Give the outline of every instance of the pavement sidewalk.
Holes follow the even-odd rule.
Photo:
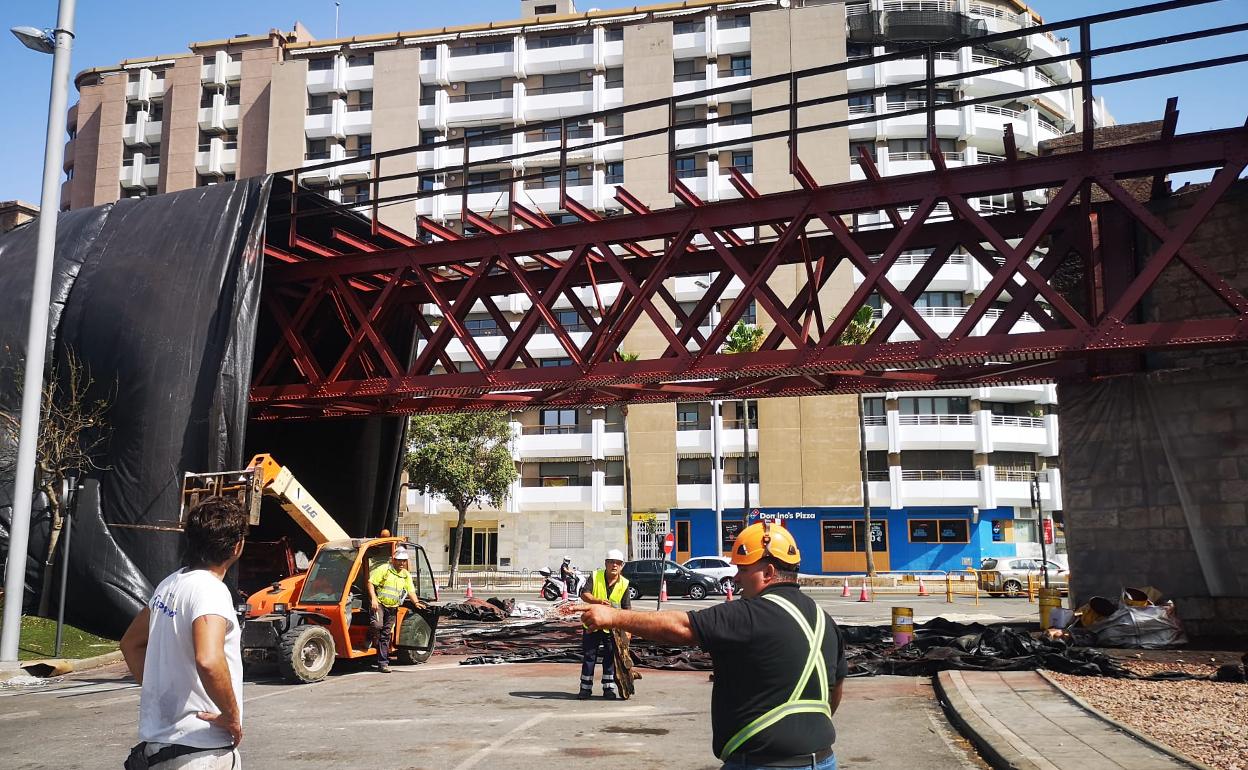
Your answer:
[[[1188,770],[1205,767],[1131,731],[1079,703],[1039,673],[1032,671],[1001,672],[943,671],[936,678],[937,691],[954,725],[977,746],[985,760],[997,770]]]

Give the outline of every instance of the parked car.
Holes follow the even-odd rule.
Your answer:
[[[719,588],[719,582],[714,578],[694,572],[676,563],[659,559],[645,559],[628,562],[623,566],[622,575],[629,580],[629,596],[631,600],[647,595],[656,596],[660,591],[660,576],[666,579],[668,596],[686,596],[693,599],[702,599]]]
[[[1042,560],[1031,558],[985,558],[981,564],[979,575],[979,588],[993,596],[1017,597],[1026,593],[1028,584],[1028,576],[1033,577],[1033,583],[1038,587],[1043,587]],[[1069,570],[1049,559],[1048,564],[1049,585],[1065,594],[1069,588]]]
[[[708,556],[706,557],[695,557],[684,562],[682,566],[694,572],[714,578],[719,584],[719,590],[725,594],[727,590],[727,586],[731,583],[737,572],[737,567],[731,563],[729,558],[717,556]]]

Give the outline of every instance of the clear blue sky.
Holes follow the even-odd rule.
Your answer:
[[[172,0],[136,0],[123,4],[102,0],[80,0],[72,71],[115,63],[124,58],[185,52],[189,42],[222,38],[242,33],[262,33],[273,27],[288,30],[299,19],[319,38],[333,36],[334,6],[332,0],[217,0],[209,4]],[[39,200],[51,57],[27,50],[7,34],[0,44],[0,68],[8,85],[6,126],[0,146],[0,199]],[[1167,96],[1180,96],[1180,132],[1241,125],[1248,114],[1248,63],[1104,88],[1111,112],[1123,123],[1160,117]],[[519,0],[342,0],[340,35],[347,36],[512,18],[518,17]],[[1248,21],[1248,0],[1223,0],[1211,5],[1098,27],[1094,41],[1098,45]],[[1095,72],[1107,74],[1206,57],[1248,52],[1248,32],[1194,44],[1170,46],[1141,54],[1127,54],[1105,59]],[[1034,0],[1033,7],[1049,21],[1139,5],[1135,0]],[[28,0],[0,4],[0,22],[4,28],[20,25],[54,26],[56,0]],[[624,7],[639,4],[644,0],[581,0],[582,9]],[[77,100],[76,92],[71,92],[70,105]]]

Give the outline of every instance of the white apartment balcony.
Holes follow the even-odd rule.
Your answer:
[[[227,143],[219,137],[214,137],[206,144],[201,144],[196,155],[196,169],[199,174],[220,176],[224,174],[237,172],[237,142]]]
[[[489,94],[451,96],[446,112],[448,123],[464,123],[496,121],[501,117],[507,117],[513,114],[514,101],[511,91]]]
[[[885,113],[880,116],[880,120],[874,123],[863,123],[850,126],[850,138],[854,140],[874,138],[877,134],[891,138],[924,138],[927,134],[927,117],[925,112],[899,116],[890,117],[889,113],[898,113],[913,110],[922,110],[926,108],[926,101],[910,101],[908,102],[889,102],[884,105]],[[956,138],[965,134],[963,109],[938,109],[935,113],[935,124],[937,136],[941,138]]]
[[[333,93],[343,94],[348,90],[346,82],[346,67],[341,65],[341,57],[334,57],[334,66],[324,69],[309,69],[306,80],[307,90],[310,95],[319,95]]]
[[[715,35],[715,44],[719,56],[746,53],[750,52],[750,26],[722,29],[717,29]]]
[[[677,507],[710,508],[714,506],[713,486],[710,482],[702,484],[677,484]],[[745,502],[744,489],[741,483],[725,483],[721,485],[724,508],[741,508]],[[759,485],[755,483],[750,483],[750,496],[751,504],[757,506],[759,499]]]
[[[705,56],[707,52],[706,32],[702,31],[673,34],[672,40],[673,58],[678,60]]]
[[[342,164],[337,169],[337,173],[339,181],[356,181],[365,180],[371,178],[372,170],[372,160],[358,160],[358,161]]]
[[[62,211],[69,209],[72,198],[72,180],[65,180],[60,187],[60,191],[59,204]]]
[[[926,79],[926,58],[916,58],[890,61],[876,65],[871,85],[890,85]],[[957,53],[939,52],[935,64],[935,71],[938,78],[946,78],[957,75],[961,69]]]
[[[970,64],[962,70],[968,77],[962,81],[962,86],[969,96],[982,96],[1022,90],[1028,87],[1026,67],[981,75],[971,75],[976,71],[993,69],[1018,64],[1006,59],[989,55],[970,54]]]
[[[1039,417],[1000,415],[989,415],[990,425],[988,451],[1019,451],[1034,452],[1046,456],[1054,456],[1058,454],[1059,439],[1057,415],[1046,415]]]
[[[708,89],[706,77],[702,76],[695,80],[686,80],[678,81],[673,84],[673,95],[678,96],[682,96]]]
[[[307,115],[304,122],[304,128],[305,134],[308,139],[321,139],[334,135],[334,124],[336,122],[332,113],[323,113],[325,114]]]
[[[345,68],[344,83],[346,91],[363,90],[371,90],[374,85],[374,65],[352,66],[348,64]]]
[[[982,289],[988,281],[988,272],[967,254],[950,254],[927,287],[927,291],[962,291]],[[888,272],[887,278],[898,288],[904,290],[917,276],[930,257],[925,252],[900,254]],[[853,278],[855,285],[860,285],[863,279],[860,273],[854,270]],[[850,168],[858,169],[856,165]]]
[[[534,358],[557,358],[566,357],[567,353],[554,334],[536,334],[531,337],[526,349]],[[493,360],[503,349],[507,341],[505,336],[495,335],[474,337],[474,341],[488,359]],[[461,342],[453,340],[447,345],[447,352],[455,362],[470,360]],[[589,337],[589,332],[572,332],[568,335],[576,346],[583,346]],[[418,351],[424,348],[425,343],[423,339],[418,345]]]
[[[522,204],[536,206],[544,211],[551,211],[560,208],[559,189],[557,184],[535,188],[526,185],[525,194],[519,198]],[[568,185],[565,189],[570,197],[583,205],[592,206],[595,192],[593,185]]]
[[[886,498],[877,499],[873,496],[872,505],[881,504],[888,498],[891,507],[931,505],[981,505],[983,501],[980,488],[979,473],[975,470],[905,470],[898,468],[893,472],[899,479],[899,484],[900,500],[895,499],[898,495],[891,494]],[[985,505],[981,507],[996,507]]]
[[[437,81],[438,65],[436,58],[428,58],[430,59],[421,58],[419,65],[419,74],[421,83],[432,83]]]
[[[591,510],[593,493],[593,488],[590,484],[582,486],[520,486],[518,503],[521,511]]]
[[[350,110],[344,103],[342,113],[342,134],[349,135],[370,134],[372,129],[372,110]]]
[[[434,128],[437,124],[437,109],[435,105],[422,103],[418,109],[418,121],[421,128]]]
[[[751,91],[747,86],[739,90],[723,93],[713,97],[720,102],[746,102],[750,100]],[[745,86],[751,79],[751,75],[731,75],[717,74],[716,80],[714,84],[714,88],[740,84]]]
[[[676,134],[676,144],[678,148],[702,145],[708,143],[708,127],[704,126],[689,128],[677,129]]]
[[[319,169],[299,174],[300,183],[314,186],[334,182],[337,178],[337,166],[328,168]],[[305,157],[301,164],[302,167],[316,166],[326,163],[331,160],[327,153],[317,153],[312,157]]]
[[[880,173],[885,176],[930,172],[934,170],[934,164],[929,154],[925,152],[903,152],[893,153],[881,151],[878,161]],[[943,152],[945,165],[951,168],[966,165],[966,155],[961,152]]]
[[[540,74],[566,72],[591,69],[593,67],[594,47],[592,42],[570,45],[563,45],[540,48],[532,47],[535,41],[531,39],[527,41],[524,57],[524,69],[529,74]]]
[[[974,448],[976,441],[976,427],[973,415],[935,414],[912,415],[897,414],[898,435],[897,448],[890,451],[921,450],[953,450]]]
[[[526,138],[524,146],[524,152],[542,153],[530,156],[525,159],[526,166],[532,167],[543,164],[557,164],[560,159],[560,140],[530,140]],[[569,137],[568,142],[569,149],[567,156],[569,161],[582,162],[592,161],[594,151],[587,149],[579,149],[577,147],[594,142],[592,135],[582,137]],[[510,149],[504,151],[510,152]]]
[[[602,94],[602,109],[609,109],[624,106],[624,91],[623,87],[604,87]]]
[[[139,189],[158,186],[159,180],[160,166],[158,157],[148,161],[141,154],[132,156],[132,160],[124,161],[119,173],[119,181],[122,187],[129,189]]]
[[[206,63],[201,66],[201,80],[202,84],[223,85],[232,82],[241,80],[241,61],[231,61],[229,55],[223,51],[219,51],[210,59],[206,59]]]
[[[506,52],[488,53],[460,56],[450,56],[447,60],[447,77],[451,80],[481,80],[511,76],[516,72],[515,52]]]
[[[620,66],[624,63],[623,43],[622,39],[615,41],[605,41],[602,45],[604,67],[615,67]]]
[[[1020,508],[1030,508],[1032,504],[1032,478],[1038,474],[1032,471],[1018,471],[989,467],[982,469],[992,477],[991,490],[996,506],[1010,506]],[[1040,493],[1041,507],[1046,510],[1061,510],[1063,506],[1061,487],[1060,469],[1052,468],[1040,473]]]
[[[916,311],[940,337],[946,337],[953,332],[970,308],[964,307],[918,307]],[[967,336],[985,336],[1002,314],[1001,310],[990,308],[978,322],[967,332]],[[1042,331],[1042,327],[1028,315],[1024,314],[1008,333],[1028,333]],[[889,341],[909,341],[918,339],[918,335],[906,325],[904,319],[889,337]],[[875,317],[882,318],[884,314],[880,313]],[[885,313],[890,308],[886,304]]]
[[[917,450],[961,450],[987,454],[996,451],[1014,451],[1034,453],[1044,456],[1056,456],[1058,449],[1057,419],[1055,414],[1038,417],[993,415],[988,410],[978,410],[970,414],[900,414],[892,410],[885,415],[870,415],[863,418],[868,449],[893,453]],[[993,392],[990,397],[1001,398],[1000,394]]]
[[[1000,144],[1006,124],[1012,125],[1020,148],[1034,147],[1035,143],[1029,129],[1026,113],[1007,108],[991,105],[977,104],[972,107],[967,133],[975,139],[994,147]]]
[[[216,94],[213,100],[213,106],[200,108],[198,114],[198,122],[200,129],[208,131],[224,131],[228,129],[236,129],[239,123],[240,108],[238,104],[230,105],[225,103],[223,94]]]
[[[594,105],[594,96],[592,88],[586,88],[574,90],[566,90],[562,87],[555,87],[548,89],[530,89],[526,91],[523,100],[523,109],[526,119],[538,121],[577,115],[593,111]]]
[[[145,102],[163,97],[165,90],[165,82],[163,78],[158,78],[153,70],[146,68],[138,70],[138,79],[133,82],[127,82],[126,99],[131,102]]]
[[[740,191],[732,184],[729,176],[725,174],[723,175],[718,175],[716,182],[719,200],[738,198],[742,197]],[[752,230],[748,229],[742,230],[738,229],[737,233],[743,237],[752,235]],[[752,183],[753,172],[748,172],[743,174],[747,182]]]
[[[145,111],[138,111],[135,122],[130,124],[126,124],[123,128],[123,143],[128,146],[136,144],[158,144],[161,140],[163,125],[163,121],[153,121],[149,119],[150,112]]]
[[[547,458],[587,458],[593,456],[593,432],[590,426],[537,426],[524,426],[522,434],[515,443],[515,456],[521,460],[531,460]]]

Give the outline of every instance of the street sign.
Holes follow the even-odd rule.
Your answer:
[[[663,549],[666,556],[670,556],[674,548],[674,534],[670,532],[665,535],[663,542]]]
[[[1051,519],[1045,518],[1043,521],[1043,539],[1045,544],[1052,545],[1054,541],[1053,527],[1053,523]]]

